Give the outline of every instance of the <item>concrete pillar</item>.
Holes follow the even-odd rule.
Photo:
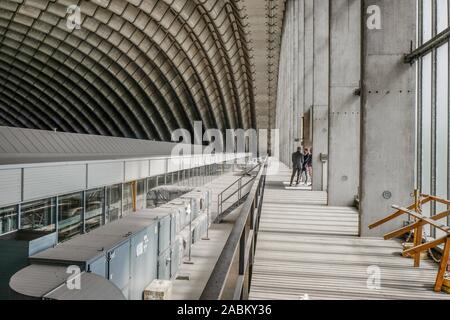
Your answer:
[[[301,125],[301,116],[303,112],[304,96],[303,76],[304,72],[304,0],[290,0],[286,2],[286,9],[284,19],[281,45],[279,71],[277,99],[276,122],[276,126],[280,131],[280,160],[289,166],[291,163],[291,155],[299,144]]]
[[[410,195],[414,187],[414,141],[415,119],[415,68],[402,62],[404,55],[410,51],[411,42],[415,40],[416,24],[416,0],[365,0],[363,4],[363,11],[366,15],[365,20],[374,17],[367,13],[368,9],[380,10],[381,18],[381,29],[369,29],[364,20],[363,31],[363,73],[362,102],[361,184],[360,206],[361,214],[361,236],[380,236],[396,227],[400,227],[403,219],[398,219],[394,222],[372,231],[368,230],[367,226],[372,222],[383,217],[392,212],[391,205],[396,204],[405,206],[413,201]]]
[[[304,130],[304,147],[311,147],[312,139],[312,107],[314,103],[314,40],[314,29],[315,26],[314,21],[314,8],[317,0],[303,0],[304,6],[304,44],[305,48],[304,53],[304,79],[303,77],[304,92],[303,113],[305,117]]]
[[[361,65],[361,0],[330,0],[330,84],[329,107],[329,147],[328,186],[329,204],[335,206],[353,206],[355,202],[355,197],[358,193],[359,179],[360,144],[360,97],[354,93],[360,87]]]
[[[313,159],[313,191],[327,191],[327,170],[328,162],[321,162],[321,154],[328,154],[328,113],[329,111],[327,106],[320,106],[318,105],[313,107],[313,133],[312,137]]]
[[[327,189],[327,173],[323,170],[327,170],[326,163],[323,163],[320,158],[321,154],[328,154],[328,110],[329,88],[329,0],[314,0],[314,47],[313,95],[312,126],[313,175],[313,191],[321,191]]]

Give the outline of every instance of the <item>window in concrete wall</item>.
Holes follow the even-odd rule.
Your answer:
[[[432,67],[432,55],[431,53],[423,58],[422,63],[423,67],[422,72],[422,114],[421,125],[422,129],[421,146],[421,164],[422,168],[421,187],[421,192],[428,194],[431,192],[431,145],[432,141],[431,137],[432,115],[431,101]],[[430,204],[424,206],[423,213],[428,216],[430,215]]]
[[[171,175],[172,177],[172,181],[171,179],[173,185],[178,185],[179,179],[179,172],[177,171],[175,173],[174,171]]]
[[[423,41],[424,43],[431,39],[432,37],[432,8],[432,0],[423,0],[423,10],[422,8],[423,16]]]
[[[131,182],[123,184],[123,200],[122,198],[123,204],[123,208],[122,215],[126,215],[132,213],[133,209],[133,190],[134,186],[133,182]]]
[[[136,182],[137,193],[136,194],[136,210],[139,210],[144,209],[146,201],[145,184],[145,180],[140,180]]]
[[[122,187],[121,183],[116,185],[107,187],[106,190],[106,222],[111,222],[116,220],[121,217],[122,209]]]
[[[448,101],[449,73],[448,56],[449,58],[448,44],[445,44],[437,49],[436,60],[436,132],[435,136],[436,142],[436,196],[447,199],[448,195],[448,151],[449,124],[448,120],[449,114],[448,110],[449,106]],[[446,210],[447,206],[441,204],[437,204],[436,209],[436,213],[442,212]],[[443,232],[439,230],[436,230],[437,234],[436,236],[444,236]]]
[[[158,185],[158,178],[156,175],[155,177],[151,177],[147,179],[147,197],[146,204],[147,208],[155,208],[156,206],[155,200],[152,196],[152,192]]]
[[[104,224],[105,195],[105,188],[100,188],[98,189],[90,190],[86,191],[86,201],[85,224],[85,231],[88,232],[95,229]]]
[[[436,0],[436,7],[437,5],[436,12],[437,16],[436,17],[437,28],[436,29],[437,33],[439,33],[445,30],[448,26],[448,0]]]
[[[449,46],[448,42],[439,45],[421,58],[418,70],[419,90],[418,103],[419,107],[418,111],[418,169],[420,173],[418,177],[419,187],[424,194],[434,194],[440,197],[448,199],[449,195],[449,100]],[[419,10],[419,34],[423,37],[422,44],[434,38],[449,26],[449,0],[418,0]],[[425,215],[434,215],[443,211],[447,210],[447,206],[436,204],[436,206],[425,205],[422,210]],[[440,237],[443,233],[428,227],[425,231],[433,237]]]
[[[29,230],[43,231],[47,232],[51,232],[55,231],[56,227],[56,198],[50,198],[41,200],[25,203],[21,205],[20,222],[20,229]]]
[[[10,206],[8,207],[0,208],[0,234],[4,234],[13,231],[17,230],[18,224],[18,206]]]
[[[76,193],[58,197],[58,241],[61,242],[68,240],[73,237],[77,235],[82,233],[82,219],[84,207],[83,198],[83,192]]]

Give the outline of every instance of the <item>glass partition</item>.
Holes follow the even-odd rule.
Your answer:
[[[145,205],[146,196],[145,191],[145,180],[140,180],[136,182],[137,195],[136,196],[136,210],[140,210],[144,209]]]
[[[131,182],[123,184],[123,208],[122,215],[126,215],[132,213],[133,209],[133,190],[134,184]]]
[[[81,193],[77,193],[61,196],[58,199],[58,239],[60,242],[65,241],[81,233],[82,233],[82,217],[84,205],[83,204],[83,193],[79,192]]]
[[[20,222],[20,228],[26,230],[32,230],[50,232],[55,231],[56,227],[56,198],[49,198],[41,200],[25,203],[21,205]]]
[[[18,224],[18,206],[10,206],[8,207],[0,208],[0,234],[4,234],[12,231],[17,230]]]
[[[122,203],[122,186],[123,185],[120,184],[112,186],[106,188],[106,218],[107,222],[115,221],[121,217]]]
[[[86,201],[85,224],[85,231],[88,232],[104,224],[103,217],[104,217],[105,199],[105,191],[104,187],[99,189],[89,190],[86,193]]]

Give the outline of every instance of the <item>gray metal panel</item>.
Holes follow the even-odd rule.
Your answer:
[[[100,256],[105,255],[108,250],[114,247],[118,244],[124,241],[123,237],[119,234],[113,235],[110,234],[106,235],[101,234],[101,235],[94,233],[100,228],[89,233],[78,236],[58,245],[57,247],[46,250],[30,257],[31,262],[38,262],[72,264],[76,264],[86,268],[92,262],[98,259]],[[116,224],[114,222],[110,224]]]
[[[179,240],[181,241],[175,241],[171,248],[171,278],[174,279],[177,275],[183,259],[183,243],[181,239]]]
[[[166,172],[166,160],[164,159],[157,159],[153,160],[150,160],[150,175],[153,176],[163,174]]]
[[[131,242],[131,273],[130,296],[130,300],[142,300],[143,296],[143,292],[148,285],[157,277],[158,236],[154,231],[154,227],[150,227],[132,237]]]
[[[149,162],[148,160],[145,160],[141,161],[127,161],[125,164],[125,181],[137,180],[140,179],[145,178],[149,176]]]
[[[13,204],[21,201],[21,169],[10,169],[8,170],[0,170],[0,207],[8,204]]]
[[[167,250],[159,255],[158,264],[158,279],[163,280],[170,280],[171,276],[171,252],[170,248]]]
[[[120,183],[124,181],[124,162],[110,162],[108,163],[92,163],[88,164],[88,189],[92,188]]]
[[[112,282],[121,290],[125,297],[129,298],[130,270],[130,241],[126,241],[126,242],[111,250],[108,253],[109,266],[108,271],[108,279]]]
[[[26,163],[35,163],[65,161],[76,161],[99,160],[124,159],[149,157],[156,156],[170,156],[175,143],[144,140],[122,138],[81,134],[68,133],[0,126],[0,165]],[[28,148],[24,145],[22,141],[26,141]],[[78,143],[74,144],[75,139]]]
[[[86,188],[86,165],[57,165],[59,166],[39,167],[24,168],[24,201],[67,193],[73,192],[78,190],[82,190]]]
[[[96,274],[106,279],[108,275],[107,272],[107,259],[105,255],[104,255],[89,264],[88,271],[92,273]]]

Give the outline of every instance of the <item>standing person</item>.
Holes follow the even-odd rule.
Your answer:
[[[312,149],[309,149],[308,152],[308,156],[305,162],[306,162],[306,165],[307,173],[309,176],[309,180],[310,180],[309,184],[307,184],[308,186],[312,185],[312,153]]]
[[[305,148],[303,158],[303,165],[301,171],[301,173],[302,177],[304,172],[305,174],[305,185],[308,185],[308,173],[309,175],[308,168],[308,164],[312,164],[312,156],[307,148]]]
[[[292,187],[294,177],[297,173],[297,185],[299,184],[303,166],[304,158],[304,156],[302,152],[301,147],[298,147],[296,152],[292,154],[292,156],[293,170],[291,178],[290,185]]]

